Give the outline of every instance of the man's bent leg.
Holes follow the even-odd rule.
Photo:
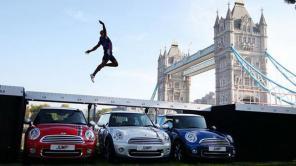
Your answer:
[[[114,56],[113,55],[110,59],[111,63],[108,63],[104,65],[106,66],[113,67],[117,67],[118,65],[118,63]]]
[[[98,72],[105,66],[106,66],[107,62],[106,60],[102,60],[101,64],[99,65],[98,65],[93,74],[94,77],[97,73]]]

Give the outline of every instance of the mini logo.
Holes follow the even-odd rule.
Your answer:
[[[67,149],[68,146],[66,145],[58,145],[57,148],[58,149],[60,150]]]
[[[59,134],[63,135],[66,135],[66,132],[62,132]]]

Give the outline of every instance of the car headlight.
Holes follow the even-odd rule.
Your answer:
[[[170,139],[167,133],[163,132],[161,132],[160,135],[161,135],[161,139],[162,139],[164,143],[166,143],[170,142]]]
[[[37,128],[33,128],[33,129],[29,131],[29,135],[28,136],[30,140],[36,140],[40,135],[40,130]]]
[[[125,134],[121,131],[117,130],[113,132],[115,133],[112,134],[113,139],[116,141],[122,140],[124,135]]]
[[[195,133],[193,132],[188,132],[185,134],[185,138],[188,142],[193,143],[197,141],[197,137]]]
[[[87,140],[95,141],[93,140],[95,140],[95,136],[92,130],[88,130],[85,132],[85,136]]]
[[[233,138],[229,135],[226,135],[226,136],[230,143],[233,143],[234,142]]]

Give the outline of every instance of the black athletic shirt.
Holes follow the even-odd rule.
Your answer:
[[[104,36],[101,36],[99,42],[99,44],[103,46],[104,51],[106,51],[110,49],[111,51],[112,49],[112,43],[108,36],[102,37]]]

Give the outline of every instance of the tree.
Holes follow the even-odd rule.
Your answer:
[[[108,108],[102,108],[104,109],[100,110],[97,111],[95,119],[98,120],[99,120],[100,116],[105,113],[108,112],[112,111],[112,109]]]
[[[69,108],[70,107],[69,104],[62,104],[61,107],[64,108]]]
[[[25,117],[26,119],[31,118],[29,119],[34,120],[40,109],[45,107],[49,107],[50,105],[45,103],[43,104],[36,105],[32,104],[29,106],[27,106],[26,111]]]

